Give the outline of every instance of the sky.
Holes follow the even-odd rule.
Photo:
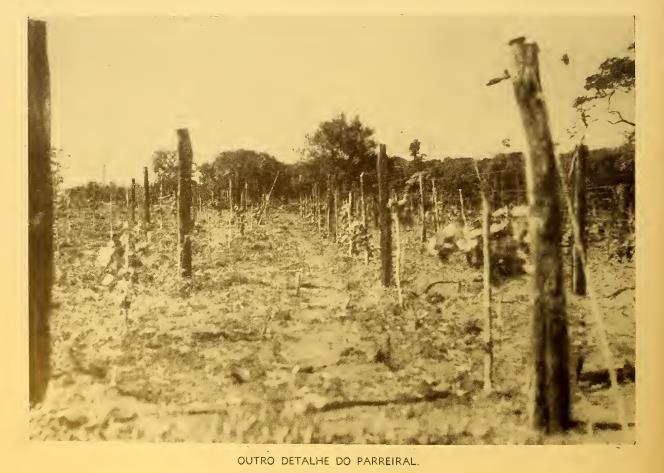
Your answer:
[[[553,137],[563,151],[574,146],[565,130],[580,121],[571,103],[583,90],[585,80],[606,57],[628,55],[627,46],[634,41],[632,17],[465,17],[359,16],[355,17],[249,16],[245,17],[125,17],[54,18],[47,21],[52,95],[52,145],[61,149],[65,184],[74,185],[103,177],[122,184],[140,176],[155,149],[176,149],[176,128],[189,128],[196,163],[211,161],[219,151],[243,148],[267,152],[284,162],[296,162],[307,133],[313,133],[320,122],[344,112],[374,129],[376,141],[387,144],[388,154],[407,157],[409,143],[416,138],[422,143],[421,151],[430,157],[461,156],[486,157],[507,149],[500,143],[508,137],[512,150],[525,150],[525,140],[510,81],[486,88],[485,83],[513,65],[507,41],[522,34],[538,42],[544,95],[547,102]],[[586,132],[586,142],[592,147],[617,145],[624,141],[625,126],[608,124],[604,104],[595,111],[596,120]],[[634,117],[634,93],[614,98],[613,105],[629,119]],[[565,52],[571,60],[566,67],[560,59]]]

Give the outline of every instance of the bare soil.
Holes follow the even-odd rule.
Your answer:
[[[563,435],[545,436],[529,429],[527,418],[529,327],[528,276],[513,279],[494,289],[494,391],[486,396],[482,391],[481,270],[470,269],[461,255],[444,264],[422,251],[417,227],[404,230],[403,286],[406,304],[399,308],[395,290],[380,287],[378,261],[346,256],[344,250],[320,235],[294,212],[275,210],[262,225],[236,231],[228,248],[226,215],[204,209],[198,216],[193,241],[194,275],[190,282],[177,277],[175,228],[172,217],[165,218],[163,230],[154,222],[146,255],[142,258],[125,319],[116,290],[101,286],[101,271],[95,267],[96,252],[108,241],[108,220],[98,212],[94,219],[89,211],[72,213],[69,232],[64,218],[58,220],[57,276],[51,325],[53,348],[53,379],[44,402],[31,410],[31,435],[37,439],[66,440],[121,439],[249,443],[515,444],[566,443],[634,443],[634,382],[626,375],[618,389],[630,423],[629,431],[620,431],[615,401],[601,373],[606,367],[599,351],[587,299],[567,294],[568,312],[574,357],[585,356],[581,379],[574,381],[574,429]],[[604,245],[591,247],[589,273],[598,291],[616,367],[635,366],[634,264],[608,261]],[[425,292],[430,283],[445,280]],[[300,272],[299,294],[295,286]]]

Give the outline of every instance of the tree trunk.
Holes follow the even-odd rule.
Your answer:
[[[53,186],[50,159],[51,146],[50,129],[50,75],[47,51],[47,36],[46,23],[42,21],[28,20],[28,173],[29,227],[28,239],[29,293],[29,400],[31,405],[42,401],[46,392],[50,375],[50,335],[49,322],[53,273]]]
[[[510,42],[515,62],[513,86],[528,144],[528,152],[526,156],[526,175],[527,193],[530,210],[530,225],[531,251],[534,270],[532,281],[532,384],[530,412],[533,426],[546,432],[555,432],[568,429],[570,425],[569,345],[563,282],[561,244],[561,214],[559,206],[554,151],[540,80],[537,43],[526,43],[523,37]]]
[[[386,153],[386,146],[381,143],[377,159],[378,200],[378,217],[380,224],[381,273],[383,286],[387,287],[392,285],[392,237],[391,233],[392,221],[390,211],[388,207],[389,191],[389,182],[388,159]]]
[[[585,171],[588,152],[588,147],[583,143],[578,149],[575,169],[574,192],[574,218],[576,219],[581,239],[581,245],[585,253],[587,245],[586,224],[587,205],[586,196]],[[573,292],[578,295],[586,295],[586,285],[585,270],[582,262],[580,262],[581,255],[572,246],[573,264]]]
[[[191,277],[192,273],[191,234],[192,227],[191,214],[191,197],[192,149],[189,133],[187,129],[177,129],[178,145],[178,158],[179,162],[178,171],[178,214],[180,251],[179,253],[180,273],[182,277]]]

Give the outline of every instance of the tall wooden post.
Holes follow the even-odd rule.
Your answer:
[[[467,226],[467,222],[465,214],[464,206],[464,202],[462,190],[461,188],[458,189],[460,204],[460,210],[461,216],[464,226]]]
[[[159,198],[159,215],[160,219],[159,223],[160,229],[163,229],[163,217],[164,213],[163,206],[163,174],[160,178],[159,189],[160,193]]]
[[[326,231],[328,239],[333,239],[332,230],[332,210],[333,202],[331,186],[331,177],[328,173],[327,178],[326,201]]]
[[[587,243],[586,225],[587,203],[586,199],[585,170],[588,153],[588,149],[585,144],[581,144],[578,149],[574,177],[574,214],[579,230],[583,250],[586,251]],[[573,292],[578,295],[586,295],[586,287],[585,268],[580,260],[581,256],[574,248],[572,252],[573,258],[573,274],[572,276]]]
[[[367,218],[366,205],[364,187],[364,176],[365,172],[361,172],[360,177],[360,207],[361,219],[365,229],[367,229]]]
[[[421,242],[426,242],[426,231],[425,208],[424,190],[423,179],[423,175],[424,174],[420,173],[418,178],[420,198],[420,211],[421,227],[421,231],[420,238]]]
[[[491,303],[491,262],[490,229],[490,212],[489,191],[487,183],[482,178],[476,161],[474,161],[475,170],[479,181],[482,206],[482,227],[483,249],[483,305],[484,327],[483,331],[484,353],[484,368],[483,389],[485,394],[492,392],[493,366],[493,353]]]
[[[133,177],[131,181],[130,197],[130,201],[131,223],[135,223],[136,198],[136,183],[134,178]]]
[[[437,191],[434,177],[431,179],[432,185],[432,202],[433,206],[434,226],[435,232],[437,233],[441,224],[439,216],[438,202],[437,197]]]
[[[180,273],[182,277],[191,277],[192,273],[191,232],[192,228],[191,209],[192,198],[191,191],[192,158],[193,156],[192,147],[189,134],[188,129],[177,129],[178,147],[178,208],[179,242],[180,248],[179,255]]]
[[[559,205],[554,151],[540,79],[537,44],[519,38],[510,42],[514,58],[513,86],[528,144],[528,152],[526,156],[526,173],[527,193],[530,210],[529,230],[530,234],[532,262],[534,267],[532,281],[532,375],[530,415],[533,426],[546,432],[555,432],[568,429],[570,425],[569,345],[563,282],[561,242],[561,213]]]
[[[339,234],[339,192],[337,180],[335,175],[334,183],[333,200],[333,210],[334,232],[334,241],[337,243]]]
[[[387,287],[392,285],[392,237],[391,233],[392,221],[390,210],[388,207],[389,193],[389,176],[388,159],[386,153],[386,146],[380,143],[377,159],[378,203],[378,216],[380,224],[380,240],[381,262],[381,279],[383,286]]]
[[[144,212],[144,220],[146,224],[150,222],[150,192],[149,185],[148,168],[144,167],[143,171],[144,171]]]
[[[28,170],[29,230],[28,234],[29,300],[29,400],[31,405],[42,401],[46,392],[50,375],[50,334],[49,323],[51,296],[51,289],[53,281],[53,191],[52,173],[50,162],[51,143],[50,130],[50,74],[47,50],[47,37],[46,22],[28,19]]]

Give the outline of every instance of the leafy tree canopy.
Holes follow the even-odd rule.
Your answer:
[[[357,115],[350,121],[343,113],[338,116],[326,121],[321,122],[316,130],[305,138],[306,142],[304,150],[305,158],[312,161],[319,177],[323,177],[328,174],[334,175],[341,179],[351,177],[355,178],[363,171],[375,171],[376,149],[377,145],[373,138],[374,130],[363,124]]]

